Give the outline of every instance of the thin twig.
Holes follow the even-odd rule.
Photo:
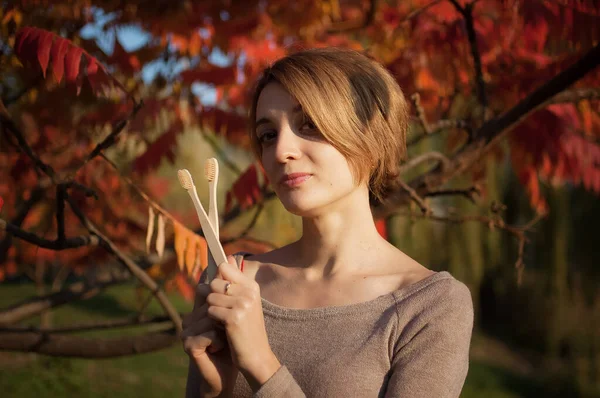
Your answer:
[[[260,215],[262,212],[264,208],[264,202],[260,202],[257,206],[256,210],[251,221],[250,222],[242,232],[236,237],[230,238],[226,240],[223,240],[222,244],[227,244],[246,237],[255,225],[258,220]]]
[[[458,128],[466,131],[468,135],[470,142],[472,135],[471,126],[464,120],[441,120],[431,124],[429,124],[430,133],[425,132],[413,138],[407,142],[407,147],[414,146],[425,138],[432,136],[446,130]]]
[[[556,95],[546,102],[546,104],[569,103],[574,103],[578,102],[582,100],[595,100],[600,99],[600,89],[596,88],[577,88],[579,89],[567,90],[562,92]]]
[[[139,111],[143,106],[143,100],[134,105],[131,113],[124,119],[119,121],[115,124],[111,133],[101,142],[96,145],[96,146],[84,160],[82,164],[78,167],[80,168],[82,167],[98,155],[105,149],[106,149],[114,144],[118,136],[131,120],[136,116]]]
[[[66,240],[65,231],[65,217],[64,213],[66,188],[63,184],[58,184],[56,188],[56,210],[57,232],[57,243],[61,243]]]
[[[16,139],[20,148],[34,163],[35,167],[43,173],[49,176],[52,181],[55,182],[55,172],[51,166],[43,162],[33,151],[25,139],[23,134],[13,121],[6,114],[0,113],[0,123],[2,123],[3,131],[10,131],[15,139]]]
[[[420,197],[414,189],[413,189],[401,179],[400,178],[399,183],[402,188],[403,189],[407,191],[410,196],[410,197],[420,208],[422,213],[425,214],[430,214],[431,210],[427,203]]]
[[[431,160],[437,160],[444,169],[448,168],[450,165],[450,161],[444,154],[435,151],[431,151],[412,158],[400,167],[400,173],[404,173],[409,170],[424,162]]]
[[[83,226],[87,228],[92,234],[97,235],[100,240],[100,245],[109,252],[115,255],[120,262],[146,287],[153,293],[164,310],[167,315],[169,316],[178,332],[182,332],[182,323],[181,318],[176,310],[165,294],[160,288],[155,281],[128,256],[123,252],[107,237],[86,217],[72,200],[67,196],[66,200],[75,214],[79,219]]]
[[[461,195],[469,199],[473,203],[475,203],[475,194],[480,195],[480,190],[477,186],[472,186],[466,189],[455,189],[439,190],[435,190],[427,192],[424,196],[426,197],[449,196],[457,195]]]
[[[483,119],[484,121],[488,119],[488,103],[485,84],[482,67],[481,57],[478,49],[476,32],[474,26],[473,10],[475,2],[469,3],[463,8],[456,0],[450,0],[454,6],[462,15],[465,20],[466,30],[472,57],[474,64],[475,83],[477,96],[483,111]]]
[[[426,118],[425,111],[420,102],[420,93],[413,93],[410,97],[414,105],[417,117],[420,122],[424,132],[426,136],[432,133],[432,130]]]
[[[202,132],[202,136],[204,139],[211,147],[215,152],[221,162],[238,176],[242,174],[242,170],[230,159],[222,148],[216,143],[214,138],[209,134]]]
[[[407,212],[397,211],[395,214],[412,218],[418,217],[433,221],[450,223],[455,224],[459,224],[467,222],[479,222],[485,224],[492,231],[496,229],[503,230],[513,235],[518,240],[518,249],[517,258],[515,264],[515,268],[518,274],[518,282],[520,283],[524,266],[523,256],[525,243],[529,241],[526,235],[533,227],[537,223],[546,215],[544,214],[538,214],[524,226],[520,227],[507,225],[502,218],[498,216],[490,217],[479,215],[454,215],[438,216],[431,213],[418,215],[413,212]]]

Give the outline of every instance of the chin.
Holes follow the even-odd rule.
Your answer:
[[[278,193],[278,197],[285,209],[289,212],[297,216],[304,217],[310,217],[318,214],[318,209],[322,208],[322,201],[321,201],[309,194],[297,192],[292,192]]]

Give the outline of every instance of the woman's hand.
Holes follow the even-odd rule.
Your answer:
[[[203,380],[188,380],[194,386],[199,386],[201,397],[208,397],[217,396],[224,391],[232,390],[237,370],[233,364],[222,326],[216,322],[207,315],[208,304],[206,302],[206,298],[211,291],[210,286],[205,284],[199,284],[197,288],[193,312],[184,317],[182,325],[183,329],[181,336],[185,352],[187,353],[199,372]],[[189,378],[198,376],[189,374]]]
[[[253,390],[256,391],[263,384],[278,370],[281,365],[273,353],[268,342],[264,320],[259,285],[253,280],[245,276],[238,268],[233,257],[229,255],[228,262],[219,264],[217,276],[210,284],[212,292],[207,296],[206,301],[208,305],[207,313],[210,318],[221,323],[225,328],[233,363],[243,373]]]

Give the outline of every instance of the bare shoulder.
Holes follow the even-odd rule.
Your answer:
[[[399,280],[399,284],[398,288],[400,288],[414,284],[437,273],[429,269],[418,262],[397,248],[390,245],[391,246],[390,250],[385,257],[384,263],[387,264],[390,274],[395,275]]]
[[[270,274],[274,272],[274,269],[277,265],[285,263],[289,252],[287,246],[286,246],[264,253],[247,255],[244,259],[244,275],[254,280],[257,280],[257,275],[264,275],[265,273]]]

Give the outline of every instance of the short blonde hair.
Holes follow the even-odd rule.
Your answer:
[[[346,157],[356,182],[361,183],[367,179],[372,198],[382,201],[388,192],[396,188],[400,164],[406,153],[406,137],[408,125],[408,107],[402,91],[393,77],[381,64],[356,51],[331,47],[305,50],[297,52],[280,59],[264,70],[254,89],[250,110],[250,138],[253,150],[260,160],[262,150],[255,129],[257,103],[262,90],[271,82],[278,82],[298,101],[306,115],[311,119],[326,141]]]

